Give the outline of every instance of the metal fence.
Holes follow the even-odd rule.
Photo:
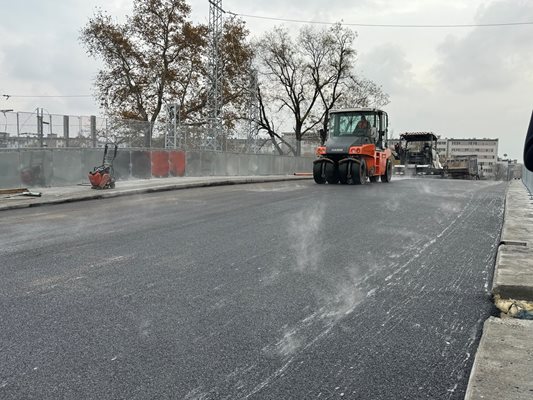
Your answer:
[[[529,171],[525,166],[522,166],[522,181],[527,188],[530,194],[533,194],[533,172]]]
[[[152,125],[151,122],[91,116],[80,116],[49,114],[38,108],[35,112],[13,112],[9,110],[0,110],[0,148],[9,149],[40,148],[100,148],[106,143],[115,143],[124,148],[168,148],[168,135],[175,136],[174,148],[190,151],[211,150],[207,144],[209,140],[209,133],[206,126],[198,125],[172,125],[165,122],[166,115],[162,114],[160,121]],[[275,147],[270,139],[259,135],[251,136],[249,132],[249,122],[244,122],[242,126],[238,126],[230,132],[224,132],[219,139],[218,150],[225,152],[244,153],[276,154]],[[311,155],[318,142],[314,136],[309,135],[309,139],[301,142],[302,155]],[[289,133],[286,139],[292,146],[296,147],[293,139]],[[152,131],[150,143],[146,146],[145,137]],[[285,154],[291,155],[290,149],[282,145]]]
[[[3,110],[0,114],[0,148],[64,148],[68,147],[87,148],[94,148],[103,146],[107,141],[130,147],[143,147],[145,134],[152,128],[155,132],[154,138],[157,138],[157,132],[149,122],[106,118],[91,116],[80,116],[49,114],[38,110],[34,112],[12,112]]]

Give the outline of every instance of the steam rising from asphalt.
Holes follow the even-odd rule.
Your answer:
[[[325,212],[325,204],[319,204],[310,209],[306,209],[295,215],[291,221],[289,227],[289,239],[294,253],[296,265],[295,270],[299,272],[309,271],[313,271],[317,270],[320,257],[319,246],[321,242],[321,227],[323,223]]]
[[[292,217],[288,223],[288,239],[293,252],[290,270],[297,274],[311,275],[311,279],[304,280],[309,286],[309,291],[313,296],[316,302],[316,310],[294,325],[283,327],[279,341],[264,349],[269,353],[273,352],[286,359],[293,356],[296,352],[304,350],[323,337],[344,317],[352,312],[363,299],[364,295],[358,284],[361,278],[359,268],[354,265],[343,268],[339,271],[333,271],[333,266],[326,265],[324,258],[328,248],[323,246],[327,241],[325,237],[327,231],[325,203],[319,203],[311,208],[304,209]]]

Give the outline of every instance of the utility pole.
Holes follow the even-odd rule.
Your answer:
[[[177,138],[180,119],[180,109],[179,104],[176,103],[172,104],[167,104],[167,127],[165,135],[165,149],[175,149],[182,143],[178,143],[178,138]]]
[[[43,108],[37,108],[37,131],[39,142],[39,147],[42,148],[44,147],[44,131],[43,127],[44,123],[43,118],[44,112]]]
[[[65,143],[65,147],[69,147],[69,117],[68,115],[64,115],[63,118],[63,135]]]
[[[220,54],[220,43],[223,27],[223,15],[225,12],[222,8],[222,0],[209,0],[209,55],[208,59],[209,77],[209,87],[207,105],[207,121],[208,129],[204,144],[204,148],[210,150],[218,151],[222,150],[223,133],[221,117],[223,69]]]
[[[248,101],[247,108],[248,127],[247,138],[247,150],[253,153],[257,153],[257,143],[258,127],[257,123],[259,110],[258,103],[257,95],[258,87],[258,72],[250,66],[250,84]]]

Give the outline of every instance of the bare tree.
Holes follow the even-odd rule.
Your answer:
[[[300,142],[305,133],[313,129],[321,121],[314,113],[316,103],[319,97],[319,92],[309,72],[308,64],[300,45],[292,39],[287,31],[283,27],[278,27],[263,36],[258,43],[258,57],[262,74],[265,80],[274,84],[272,98],[279,106],[280,111],[286,110],[291,114],[293,121],[293,127],[297,145],[296,154],[300,154]]]
[[[271,114],[268,109],[268,105],[269,101],[265,99],[261,87],[258,87],[257,92],[257,98],[259,110],[258,115],[258,121],[255,122],[259,125],[259,129],[267,133],[278,154],[282,155],[285,153],[282,148],[281,144],[285,145],[293,155],[297,155],[296,149],[287,142],[282,136],[278,134],[276,129],[274,120],[270,116]]]
[[[374,82],[368,79],[354,75],[351,75],[348,80],[344,84],[343,93],[338,102],[338,107],[374,107],[378,108],[383,107],[390,103],[389,95],[383,91],[382,87]]]
[[[345,107],[382,106],[388,103],[388,95],[383,92],[381,87],[369,80],[358,76],[355,72],[356,54],[354,43],[357,33],[337,23],[331,27],[318,29],[310,26],[304,26],[300,31],[297,39],[293,40],[285,29],[279,27],[268,33],[258,42],[258,59],[262,76],[260,92],[261,117],[259,123],[261,129],[273,137],[275,132],[273,120],[283,112],[291,115],[296,142],[295,154],[300,154],[300,143],[305,134],[315,130],[321,125],[321,141],[325,142],[325,134],[329,121],[328,113],[335,107]],[[274,110],[270,114],[264,104],[269,103]]]
[[[338,23],[329,28],[323,28],[319,30],[313,27],[304,27],[300,34],[300,42],[309,59],[309,68],[315,85],[321,99],[322,113],[321,119],[322,123],[321,138],[323,143],[329,120],[329,111],[335,107],[338,100],[345,94],[346,84],[352,75],[357,53],[354,48],[356,33]]]

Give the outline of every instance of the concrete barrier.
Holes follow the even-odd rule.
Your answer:
[[[142,150],[136,150],[130,152],[131,162],[131,176],[134,178],[147,179],[151,177],[151,152]]]
[[[314,157],[301,157],[295,159],[296,163],[296,164],[295,168],[296,172],[312,172],[312,170]]]
[[[121,151],[119,150],[113,164],[116,180],[126,180],[131,178],[131,155],[130,151]]]
[[[240,166],[240,160],[243,156],[242,154],[228,153],[227,155],[226,153],[225,164],[225,169],[226,175],[231,176],[236,176],[243,175],[245,174],[241,173]]]
[[[82,164],[83,178],[83,182],[88,183],[88,173],[96,167],[102,165],[103,159],[103,149],[82,149],[82,158],[81,162]]]
[[[495,265],[495,270],[492,289],[496,305],[502,312],[511,316],[526,317],[533,316],[531,312],[533,308],[533,250],[533,205],[529,197],[529,193],[523,183],[519,181],[511,181],[506,196],[506,204],[502,232]]]
[[[52,167],[52,150],[26,150],[24,151],[20,151],[20,166],[21,182],[23,186],[38,186],[42,187],[51,185],[52,176],[53,172]]]
[[[0,188],[16,188],[22,186],[20,175],[20,158],[19,152],[0,152]]]
[[[238,174],[243,176],[252,175],[256,175],[255,166],[254,162],[253,164],[251,159],[255,156],[254,155],[246,154],[240,154],[240,156],[238,159]]]
[[[76,150],[72,151],[68,150],[57,150],[52,152],[52,171],[51,186],[63,186],[81,183],[85,180],[85,175],[89,172],[84,170],[83,169],[83,165],[78,161],[82,159],[82,154],[81,150]]]
[[[273,169],[273,160],[270,156],[264,155],[258,155],[258,175],[269,175]]]
[[[186,152],[186,171],[185,175],[194,177],[201,176],[201,153],[199,152]]]
[[[530,379],[533,374],[533,344],[531,340],[533,330],[533,312],[533,229],[533,207],[527,190],[520,181],[512,181],[507,189],[503,228],[496,260],[492,291],[494,303],[501,312],[502,319],[491,317],[485,322],[482,337],[475,358],[466,393],[465,400],[498,399],[516,400],[533,398],[533,386]]]
[[[210,175],[226,176],[229,175],[228,172],[228,164],[227,154],[225,153],[214,153],[213,155],[212,168],[210,168]]]
[[[152,177],[185,176],[195,177],[202,176],[246,176],[269,175],[289,175],[295,172],[310,172],[312,167],[312,157],[295,157],[266,154],[248,154],[201,151],[186,152],[178,150],[171,151],[160,149],[147,150],[129,149],[119,149],[114,164],[114,168],[117,180],[126,180],[132,178],[146,179]],[[56,149],[20,149],[0,151],[0,165],[2,172],[0,176],[0,188],[9,188],[25,186],[62,186],[88,182],[87,173],[103,163],[103,149],[66,148]]]

